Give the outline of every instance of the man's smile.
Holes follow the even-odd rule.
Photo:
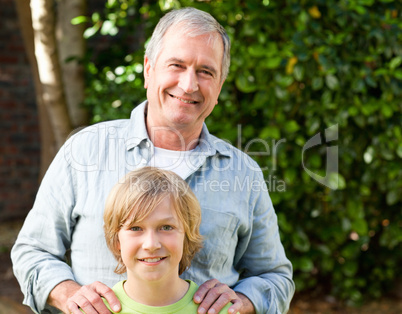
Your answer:
[[[185,99],[179,97],[171,94],[169,94],[171,97],[179,100],[185,103],[190,104],[194,104],[198,103],[198,101]]]

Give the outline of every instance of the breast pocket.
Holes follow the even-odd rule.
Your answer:
[[[203,237],[203,248],[196,256],[194,262],[200,265],[205,270],[211,270],[210,276],[216,275],[216,272],[228,272],[232,268],[234,256],[238,239],[237,231],[239,226],[239,219],[233,215],[208,208],[202,208],[202,220],[200,228],[200,232]]]

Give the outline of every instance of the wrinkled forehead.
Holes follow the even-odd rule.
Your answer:
[[[219,33],[215,30],[206,30],[201,28],[197,28],[184,22],[182,22],[177,24],[170,26],[164,34],[163,39],[166,37],[173,38],[176,36],[179,37],[188,37],[192,38],[200,36],[203,36],[203,38],[207,38],[207,45],[213,44],[215,49],[221,47],[223,54],[223,41]]]

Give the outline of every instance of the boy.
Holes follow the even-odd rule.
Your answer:
[[[118,283],[112,288],[123,305],[120,314],[127,313],[197,313],[198,304],[194,303],[192,299],[198,287],[194,282],[184,280],[179,277],[190,265],[192,259],[202,246],[202,238],[199,232],[199,228],[201,220],[201,210],[198,201],[186,182],[173,172],[150,167],[144,167],[128,173],[123,182],[115,185],[107,198],[104,215],[104,227],[106,243],[118,262],[115,272],[119,274],[127,272],[127,280]],[[228,313],[230,303],[219,313]]]

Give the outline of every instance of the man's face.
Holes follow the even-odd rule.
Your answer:
[[[177,130],[185,130],[195,132],[200,132],[205,118],[210,114],[217,103],[223,82],[221,81],[222,71],[223,43],[218,33],[207,34],[195,37],[188,37],[179,26],[168,30],[163,39],[163,46],[153,68],[146,56],[144,63],[145,88],[147,88],[148,108],[147,124],[149,129],[155,126],[162,127],[171,127]]]

